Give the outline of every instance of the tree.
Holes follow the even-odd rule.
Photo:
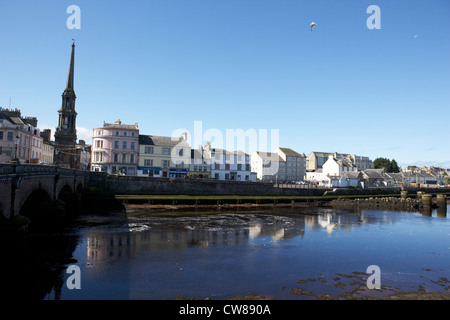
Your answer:
[[[377,169],[385,169],[383,170],[388,171],[390,162],[390,160],[385,158],[379,158],[375,159],[373,163],[374,163],[374,168]]]
[[[386,158],[380,158],[382,157],[375,159],[373,163],[374,163],[374,168],[377,169],[384,169],[385,172],[391,173],[395,173],[400,172],[400,169],[395,159],[391,160]]]
[[[397,173],[400,172],[400,169],[395,159],[393,159],[389,164],[389,170],[387,172],[393,173]]]

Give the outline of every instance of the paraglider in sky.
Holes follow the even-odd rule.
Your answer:
[[[314,22],[312,22],[310,26],[311,28],[311,32],[315,26],[316,26],[318,25]]]

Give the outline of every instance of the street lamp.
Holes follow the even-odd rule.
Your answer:
[[[54,153],[56,157],[54,157],[54,162],[57,167],[58,165],[58,160],[59,152],[58,148],[55,148],[54,151],[56,153]]]
[[[17,151],[18,145],[20,141],[20,137],[17,135],[14,140],[15,148],[14,159],[12,160],[11,161],[12,164],[19,165],[20,163],[19,159],[17,157]]]

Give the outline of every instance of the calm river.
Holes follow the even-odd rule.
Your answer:
[[[429,214],[364,210],[358,213],[328,209],[299,209],[276,212],[237,212],[168,214],[158,216],[132,217],[119,214],[85,215],[79,217],[61,232],[50,234],[32,234],[16,239],[14,245],[2,243],[8,257],[7,271],[11,282],[10,294],[39,299],[171,299],[178,297],[191,297],[219,299],[252,293],[271,299],[316,299],[322,297],[370,296],[377,297],[403,291],[415,291],[450,292],[450,214],[439,214],[435,209]],[[373,265],[379,266],[381,289],[369,290],[367,268]],[[72,274],[67,272],[69,266],[79,266],[79,289],[69,289],[67,283]]]

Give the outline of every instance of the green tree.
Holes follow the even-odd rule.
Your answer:
[[[381,158],[376,158],[373,163],[374,163],[374,168],[377,169],[385,169],[383,170],[388,171],[390,162],[390,160],[386,158],[383,158],[379,157]]]
[[[392,159],[392,162],[391,160],[388,167],[388,171],[386,171],[392,173],[396,173],[400,172],[400,169],[395,159]]]
[[[386,158],[381,158],[381,157],[374,160],[374,168],[377,169],[384,169],[385,172],[392,173],[390,172],[395,173],[400,172],[400,169],[395,159],[391,160]]]

